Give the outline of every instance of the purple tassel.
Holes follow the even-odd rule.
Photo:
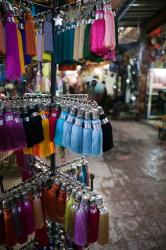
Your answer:
[[[25,25],[25,21],[22,19],[19,24],[19,28],[21,33],[23,46],[24,58],[25,65],[26,65],[30,64],[32,60],[31,56],[27,55],[26,54],[26,38],[25,27],[24,29]]]
[[[26,141],[24,129],[23,125],[20,118],[20,115],[17,113],[14,114],[15,126],[15,140],[17,144],[17,149],[20,150],[18,149],[22,149],[26,148]]]
[[[42,52],[43,54],[42,48],[42,44],[43,40],[41,39],[43,39],[42,28],[43,27],[39,28],[37,35],[37,58],[40,63],[42,60]]]
[[[5,124],[3,115],[1,113],[0,115],[0,151],[5,152],[3,151],[8,151],[8,139],[7,132]]]
[[[7,112],[4,114],[5,122],[5,130],[8,138],[7,141],[7,150],[13,150],[17,149],[17,143],[15,139],[15,134],[16,132],[15,127],[15,123],[14,116],[12,112]]]
[[[85,196],[84,196],[81,203],[79,208],[76,213],[75,221],[74,238],[74,243],[79,246],[86,246],[88,242],[88,235],[87,226],[88,208],[88,198]]]
[[[53,32],[51,18],[49,15],[44,23],[44,52],[51,53],[53,53]]]
[[[16,23],[15,25],[14,19],[12,15],[8,15],[6,19],[5,27],[6,39],[6,49],[7,53],[6,58],[6,78],[9,80],[14,80],[18,79],[21,75],[20,63],[19,58],[19,53],[17,36]]]

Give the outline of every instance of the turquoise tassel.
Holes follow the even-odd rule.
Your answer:
[[[62,111],[62,112],[57,122],[57,124],[55,130],[55,137],[54,139],[55,145],[60,146],[64,145],[62,144],[63,128],[63,127],[68,115],[68,112],[66,111]]]
[[[103,153],[103,148],[102,150],[103,142],[103,136],[101,126],[101,121],[98,119],[92,121],[93,126],[92,141],[92,155],[97,156],[101,156]]]

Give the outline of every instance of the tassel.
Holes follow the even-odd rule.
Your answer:
[[[34,199],[33,200],[33,208],[35,223],[35,227],[36,231],[38,229],[42,229],[44,226],[44,219],[41,200],[39,196],[40,195],[35,195]]]
[[[102,246],[103,246],[109,243],[109,214],[107,210],[104,206],[102,199],[99,195],[96,199],[97,205],[99,212],[99,224],[98,239],[97,243]]]
[[[5,233],[4,220],[4,216],[2,206],[0,203],[0,245],[3,245],[5,242]]]
[[[23,204],[22,199],[20,194],[17,194],[15,198],[16,198],[16,203],[18,211],[19,218],[21,230],[21,234],[18,237],[18,243],[23,244],[27,242],[28,240],[28,234],[26,232],[26,228],[25,215],[23,209]]]
[[[39,244],[39,245],[43,247],[47,247],[49,245],[49,241],[48,236],[47,228],[45,225],[43,228],[39,229],[38,228],[35,232],[35,239]]]
[[[96,197],[91,197],[90,201],[90,205],[88,213],[88,242],[92,244],[96,242],[97,242],[98,238],[99,222],[99,212],[96,205],[95,198]]]
[[[56,212],[57,217],[56,221],[59,223],[63,223],[64,221],[65,210],[66,200],[66,195],[65,186],[63,183],[61,186],[57,200],[57,201],[56,205],[57,203]]]
[[[26,15],[25,13],[25,25],[26,41],[26,54],[30,56],[35,57],[36,55],[36,48],[35,33],[33,17],[32,17],[31,13],[27,13]]]
[[[44,110],[43,112],[40,112],[40,114],[42,118],[42,125],[44,137],[44,139],[39,145],[39,155],[37,156],[41,157],[45,157],[49,156],[54,153],[55,153],[55,148],[53,142],[50,141],[50,136],[49,121],[45,114]]]
[[[30,163],[29,165],[29,160],[30,156],[29,155],[25,155],[23,152],[23,150],[19,150],[21,151],[17,151],[15,152],[17,165],[20,167],[22,179],[22,182],[24,182],[29,179],[32,178],[32,169]]]
[[[17,243],[17,238],[15,230],[14,223],[11,212],[9,206],[8,202],[4,200],[3,203],[3,211],[4,221],[5,237],[5,245],[8,247],[12,247],[16,245]]]
[[[47,211],[49,219],[54,220],[52,221],[56,221],[56,200],[58,195],[60,183],[58,180],[56,180],[52,187],[48,190],[47,195]]]
[[[25,25],[25,21],[22,19],[21,18],[19,25],[19,29],[21,33],[22,39],[23,49],[24,57],[24,61],[25,65],[26,65],[30,64],[32,60],[31,56],[27,55],[26,52],[26,40]]]
[[[6,69],[6,78],[9,80],[14,80],[18,79],[21,75],[21,71],[19,57],[18,41],[17,36],[17,32],[16,25],[14,21],[14,19],[12,15],[9,15],[5,18],[7,19],[5,25],[6,43],[6,53],[7,51],[6,58],[6,63],[5,61]],[[12,40],[12,44],[11,42]]]
[[[40,22],[40,26],[39,29],[37,33],[37,60],[40,62],[42,62],[43,46],[43,32],[42,25]]]
[[[1,137],[0,144],[0,151],[5,152],[3,151],[8,151],[9,145],[9,143],[7,131],[7,127],[5,125],[3,114],[0,110],[0,139]]]
[[[48,211],[47,207],[48,203],[47,198],[48,187],[46,186],[48,186],[47,182],[47,178],[46,180],[43,180],[42,185],[41,200],[42,204],[43,212],[44,219],[47,219],[48,218],[47,209]]]
[[[84,118],[83,120],[84,113],[84,109],[80,109],[78,112],[77,117],[75,120],[75,122],[73,126],[72,125],[71,140],[71,150],[76,153],[81,154],[82,154],[83,135],[83,126]]]
[[[77,180],[84,184],[85,184],[84,177],[82,169],[82,165],[80,163],[77,167]]]
[[[70,112],[68,116],[66,121],[64,123],[63,132],[62,141],[62,145],[67,148],[70,148],[71,144],[71,133],[73,124],[75,120],[75,117],[77,112],[77,108],[75,107],[73,107]]]
[[[69,208],[68,215],[68,219],[67,234],[70,240],[73,240],[74,239],[75,227],[75,219],[76,211],[78,210],[80,201],[81,199],[81,194],[79,193],[77,193],[76,196],[74,203]]]
[[[104,6],[105,10],[104,14],[105,24],[105,30],[104,43],[104,47],[109,50],[114,50],[116,45],[115,36],[115,25],[114,14],[111,9],[111,5],[106,5]]]
[[[18,46],[19,52],[19,56],[20,66],[21,74],[22,76],[25,72],[25,64],[24,60],[23,47],[22,38],[21,33],[18,27],[19,22],[18,19],[15,18],[17,33]]]
[[[92,25],[91,27],[90,34],[90,48],[91,52],[99,56],[104,56],[106,52],[105,48],[104,47],[105,26],[104,13],[103,11],[102,11],[97,11],[96,14],[96,19]]]
[[[52,16],[48,15],[45,22],[44,23],[44,52],[51,53],[53,53],[53,31],[52,26],[51,17]]]
[[[74,42],[74,46],[73,59],[76,61],[78,61],[79,57],[78,55],[79,51],[79,44],[80,30],[80,26],[76,27],[75,31]]]
[[[88,168],[88,162],[86,161],[84,161],[82,165],[82,170],[84,178],[84,183],[85,181],[86,186],[89,186],[89,176],[90,176]]]
[[[6,54],[5,38],[5,35],[3,26],[1,17],[1,13],[0,15],[0,55],[3,56]]]
[[[55,129],[56,125],[59,115],[59,111],[57,110],[53,110],[50,117],[49,118],[50,135],[50,141],[53,142],[54,141],[55,133]]]
[[[88,241],[88,233],[87,226],[88,220],[87,222],[88,216],[88,198],[85,196],[83,196],[79,209],[76,211],[75,220],[74,238],[74,243],[78,245],[83,247],[87,245]]]
[[[35,223],[33,209],[32,205],[29,199],[27,194],[25,192],[23,195],[23,211],[25,215],[25,219],[26,225],[25,230],[26,228],[26,233],[29,235],[33,233],[35,230]]]
[[[38,114],[37,110],[34,110],[31,116],[30,122],[29,126],[30,124],[31,130],[31,134],[29,135],[31,140],[31,142],[29,146],[31,147],[36,144],[38,144],[44,140],[44,136],[42,124],[42,119],[40,115]]]
[[[84,127],[83,130],[83,152],[81,152],[85,155],[91,155],[92,153],[92,133],[93,131],[92,126],[92,122],[91,118],[92,116],[91,112],[87,111],[85,113]]]
[[[101,126],[101,121],[97,118],[99,117],[98,110],[94,110],[93,113],[93,119],[92,123],[93,125],[92,142],[92,155],[97,156],[101,156],[103,153],[102,146],[103,148],[103,136]]]
[[[72,206],[74,202],[75,194],[75,190],[72,191],[72,195],[70,190],[69,195],[68,197],[68,192],[66,189],[67,195],[67,197],[65,210],[64,225],[65,232],[69,231],[68,230],[69,216],[70,209]],[[71,193],[71,197],[70,195]]]
[[[14,113],[14,117],[15,125],[14,130],[15,128],[15,139],[17,143],[17,147],[18,151],[20,148],[20,150],[24,148],[26,148],[26,141],[24,129],[23,125],[21,121],[20,116],[18,113]]]
[[[78,59],[81,60],[79,59],[83,59],[83,52],[84,42],[84,38],[85,32],[86,24],[82,24],[80,25],[79,40],[78,55]]]
[[[8,150],[16,150],[17,148],[17,143],[15,135],[16,131],[15,130],[15,125],[14,116],[12,112],[7,112],[4,114],[5,120],[5,127],[8,138]]]
[[[55,145],[60,146],[62,146],[63,129],[63,128],[65,120],[66,121],[68,114],[68,108],[64,108],[64,109],[60,115],[59,120],[58,118],[57,124],[55,130],[55,137],[54,142],[55,140]]]
[[[102,124],[103,140],[103,152],[109,151],[109,150],[113,148],[113,141],[112,128],[111,124],[108,120],[106,116],[103,111],[102,107],[98,107],[98,108],[100,115],[100,119]]]
[[[21,225],[19,215],[18,209],[15,202],[14,202],[13,198],[10,198],[11,212],[12,217],[14,225],[15,231],[17,238],[21,235]]]

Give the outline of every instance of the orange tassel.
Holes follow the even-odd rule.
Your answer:
[[[16,245],[17,243],[17,239],[16,232],[14,226],[14,224],[11,212],[10,213],[10,209],[6,208],[4,208],[3,211],[4,216],[4,220],[5,236],[5,245],[8,247],[12,247]]]
[[[0,18],[0,55],[3,55],[3,57],[6,53],[5,39],[5,35],[2,22],[1,17]]]
[[[59,223],[63,223],[64,221],[65,210],[66,204],[66,195],[65,188],[62,183],[61,187],[57,200],[57,209],[56,207],[57,221]]]
[[[31,14],[30,13],[26,13],[28,14],[25,14],[25,25],[26,41],[26,54],[33,57],[36,56],[36,45],[35,34],[35,30],[33,18]]]
[[[23,48],[22,37],[19,29],[18,28],[18,19],[15,18],[15,21],[17,25],[17,36],[18,42],[19,56],[20,62],[21,74],[23,75],[25,72],[25,66],[24,59]]]
[[[51,220],[56,221],[56,201],[59,189],[59,185],[55,183],[56,184],[53,184],[52,188],[49,189],[47,193],[47,202],[48,202],[47,206],[47,210],[48,216]]]

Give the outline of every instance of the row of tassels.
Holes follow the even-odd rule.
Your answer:
[[[0,208],[0,245],[4,244],[8,247],[14,246],[18,243],[23,244],[28,240],[28,236],[35,232],[38,236],[42,232],[46,240],[47,237],[47,230],[45,222],[47,219],[64,225],[65,231],[69,240],[79,246],[85,247],[96,242],[101,245],[108,244],[109,238],[109,215],[103,203],[102,198],[93,192],[91,194],[88,190],[79,188],[79,192],[75,189],[71,180],[69,181],[68,175],[66,175],[66,180],[63,176],[61,179],[55,179],[53,184],[51,184],[47,175],[40,188],[37,183],[33,185],[33,193],[28,185],[24,192],[24,190],[15,190],[15,194],[11,196],[9,195],[4,199]],[[48,244],[44,239],[43,245]],[[62,181],[66,183],[68,182],[67,187]]]
[[[112,128],[110,123],[107,119],[101,108],[95,109],[90,112],[83,109],[64,107],[60,113],[60,109],[53,109],[51,114],[47,111],[40,111],[39,113],[37,108],[33,107],[33,109],[25,110],[20,116],[19,112],[1,112],[0,117],[0,134],[1,138],[0,143],[0,151],[4,152],[12,150],[19,150],[24,149],[24,153],[36,156],[43,157],[49,156],[55,152],[54,142],[58,146],[63,146],[72,150],[73,152],[86,155],[92,155],[97,156],[102,155],[103,152],[110,150],[113,146]]]
[[[112,10],[107,10],[103,11],[96,11],[96,20],[91,24],[80,24],[77,26],[73,24],[67,24],[65,30],[63,26],[60,30],[58,29],[55,34],[55,59],[56,63],[61,64],[71,64],[79,61],[84,59],[87,60],[96,61],[111,60],[115,60],[115,48],[117,44],[116,34],[115,29],[116,18]]]

